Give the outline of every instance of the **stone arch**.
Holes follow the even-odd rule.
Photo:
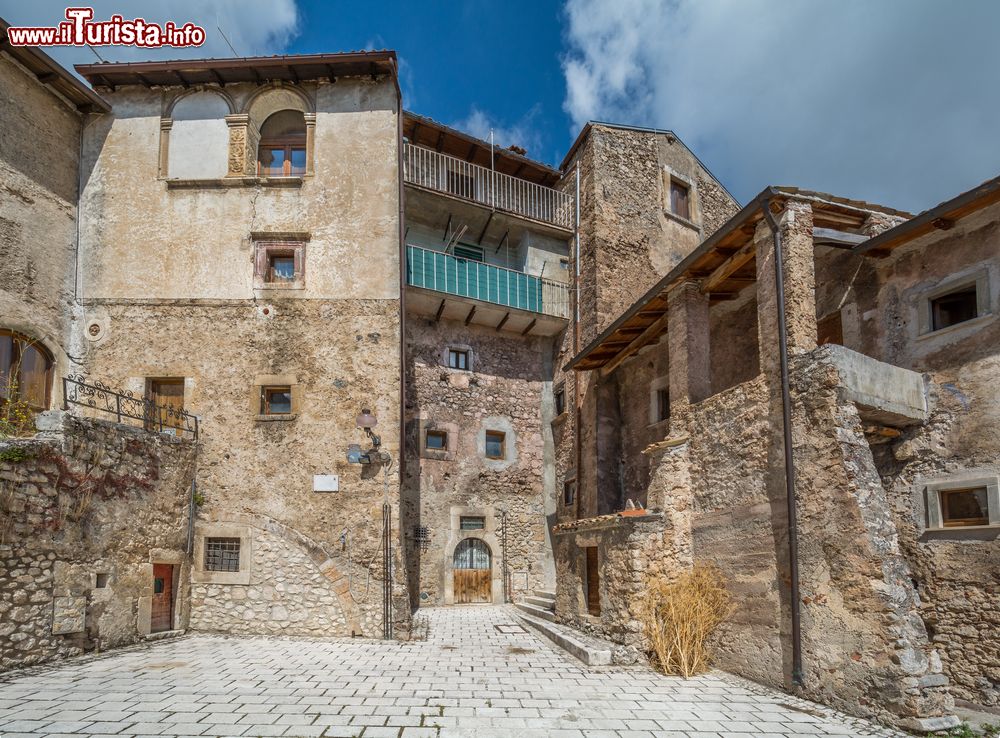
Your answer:
[[[347,574],[342,571],[334,560],[328,556],[322,546],[311,538],[273,518],[256,513],[225,514],[224,518],[213,522],[221,522],[243,524],[274,535],[290,545],[302,549],[312,561],[325,579],[329,581],[347,621],[347,627],[354,632],[363,633],[362,624],[363,620],[361,611],[349,592],[349,579]]]
[[[228,109],[225,115],[235,114],[239,108],[232,96],[224,90],[218,88],[201,86],[197,86],[180,92],[172,97],[167,104],[162,117],[168,119],[174,119],[174,111],[178,104],[187,98],[204,93],[215,95],[225,101]]]
[[[161,122],[161,174],[174,179],[215,179],[226,176],[228,165],[229,136],[227,118],[234,109],[233,99],[226,94],[213,88],[202,88],[184,92],[173,99],[167,107],[166,116]]]
[[[73,363],[63,346],[59,336],[52,331],[44,328],[31,317],[30,305],[25,303],[15,304],[13,310],[6,309],[5,301],[0,301],[0,309],[5,315],[0,321],[0,329],[7,330],[27,337],[47,353],[52,362],[52,385],[49,397],[49,410],[59,409],[63,403],[63,387],[61,378],[74,372]]]
[[[466,531],[458,530],[453,526],[444,547],[444,565],[442,569],[443,580],[441,590],[444,594],[444,604],[451,605],[455,602],[454,590],[453,567],[456,550],[463,541],[470,538],[481,540],[490,549],[491,561],[492,596],[494,604],[503,604],[503,588],[502,573],[503,569],[502,552],[499,539],[492,524],[488,523],[487,529]],[[489,522],[493,517],[492,511],[487,511],[486,516]]]
[[[306,130],[305,174],[310,175],[314,172],[314,132],[316,117],[314,101],[307,93],[297,86],[277,82],[256,89],[246,100],[242,113],[245,127],[245,148],[244,153],[247,169],[255,169],[256,165],[261,126],[272,114],[285,110],[294,110],[302,113],[305,120]]]

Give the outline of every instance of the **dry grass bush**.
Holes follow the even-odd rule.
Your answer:
[[[699,565],[673,579],[668,579],[661,574],[650,578],[639,606],[640,619],[651,650],[650,660],[653,667],[666,674],[689,677],[708,670],[711,656],[707,641],[716,628],[732,614],[734,607],[720,571],[713,565]]]

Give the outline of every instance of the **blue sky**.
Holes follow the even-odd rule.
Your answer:
[[[484,137],[494,128],[499,143],[522,145],[532,157],[557,165],[580,127],[590,118],[674,130],[739,200],[746,201],[768,184],[794,185],[920,211],[1000,173],[1000,47],[995,38],[1000,22],[1000,2],[990,0],[602,0],[360,2],[304,0],[94,0],[98,20],[117,12],[127,17],[196,22],[208,30],[207,44],[191,52],[101,48],[99,53],[110,60],[232,55],[216,28],[220,25],[241,55],[320,52],[390,47],[399,53],[404,102],[409,109]],[[0,0],[0,14],[12,23],[50,25],[62,20],[65,4],[56,0]],[[64,65],[96,60],[88,49],[59,49],[51,52]]]

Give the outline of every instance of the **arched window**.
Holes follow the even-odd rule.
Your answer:
[[[21,401],[27,403],[34,410],[46,410],[49,406],[53,374],[53,361],[51,356],[41,344],[27,336],[10,330],[0,329],[0,402],[11,401]]]
[[[263,176],[302,176],[306,170],[306,127],[303,113],[296,110],[282,110],[271,115],[265,120],[260,130],[260,139],[258,147],[258,175]]]

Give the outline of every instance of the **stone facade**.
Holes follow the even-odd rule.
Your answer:
[[[552,454],[551,436],[545,432],[552,419],[551,366],[545,361],[551,341],[545,338],[504,335],[492,330],[414,316],[408,320],[407,391],[407,477],[404,491],[406,532],[409,538],[409,570],[411,596],[418,605],[450,604],[455,601],[451,578],[454,552],[460,540],[469,536],[483,539],[491,549],[493,574],[492,601],[503,602],[504,586],[510,600],[531,590],[554,587],[554,572],[547,532],[547,508],[554,508],[554,482],[546,473]],[[486,459],[484,444],[487,429],[505,433],[504,459]],[[424,434],[435,429],[449,433],[448,448],[444,453],[425,449]],[[447,349],[458,346],[469,352],[470,370],[449,368]],[[480,531],[461,531],[461,517],[485,517],[485,527]],[[416,540],[418,528],[425,541]]]
[[[190,490],[196,452],[193,442],[99,421],[55,413],[49,424],[58,430],[43,437],[0,443],[0,510],[4,526],[0,533],[0,670],[135,642],[149,632],[148,609],[143,621],[143,601],[153,593],[152,563],[184,561],[188,539]],[[183,627],[189,603],[186,588],[176,593],[174,614],[177,627]]]

